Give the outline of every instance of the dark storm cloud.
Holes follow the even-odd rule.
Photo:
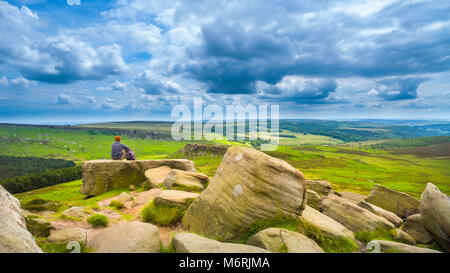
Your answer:
[[[390,79],[382,80],[377,82],[377,89],[379,96],[385,100],[391,101],[398,100],[404,100],[415,99],[417,96],[417,89],[419,84],[427,80],[429,78],[419,77],[417,78],[395,79]]]

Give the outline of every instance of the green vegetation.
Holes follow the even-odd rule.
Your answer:
[[[163,226],[168,226],[173,224],[179,221],[183,217],[185,210],[181,208],[177,207],[173,207],[159,206],[155,205],[154,201],[151,201],[142,211],[142,221],[147,222]]]
[[[125,208],[125,206],[122,202],[115,200],[114,200],[110,202],[109,206],[112,207],[113,207],[119,210]]]
[[[48,243],[46,238],[36,237],[36,242],[38,246],[42,249],[44,253],[69,253],[73,251],[73,249],[67,249],[67,244],[65,243],[58,244],[52,243]],[[92,249],[88,248],[85,244],[80,244],[81,248],[81,253],[88,253],[92,252]]]
[[[404,148],[421,147],[439,144],[443,143],[450,142],[450,136],[437,136],[433,137],[424,137],[416,138],[398,139],[394,139],[375,144],[370,145],[370,148],[375,149],[383,149]]]
[[[82,175],[82,170],[81,166],[76,166],[60,169],[52,170],[48,170],[41,173],[33,174],[0,180],[0,185],[2,185],[5,189],[14,194],[29,191],[35,189],[53,185],[80,179]]]
[[[28,174],[44,172],[44,171],[52,169],[57,169],[71,167],[75,166],[75,162],[61,159],[46,159],[35,157],[24,157],[6,156],[0,155],[0,180]]]
[[[35,236],[40,237],[46,237],[50,236],[51,225],[50,223],[45,221],[43,222],[39,222],[39,218],[34,215],[30,215],[25,218],[26,222],[27,230],[32,234]]]
[[[57,202],[53,202],[39,198],[35,198],[21,205],[24,210],[39,212],[37,211],[57,211],[61,206],[61,204]]]
[[[379,228],[374,231],[364,231],[356,232],[354,237],[362,242],[367,243],[373,240],[381,240],[394,241],[392,234],[389,230]]]
[[[92,225],[94,227],[106,227],[108,224],[108,219],[105,215],[99,214],[93,214],[92,216],[88,218],[88,223]]]

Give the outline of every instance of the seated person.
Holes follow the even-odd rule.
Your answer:
[[[127,146],[123,144],[120,142],[121,138],[120,136],[116,136],[115,138],[115,142],[111,145],[111,156],[113,160],[121,160],[125,158],[128,160],[134,160],[135,158],[133,151]]]

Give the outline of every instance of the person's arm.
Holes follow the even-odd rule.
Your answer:
[[[122,144],[122,149],[126,151],[124,152],[127,152],[127,154],[130,148],[124,144]]]

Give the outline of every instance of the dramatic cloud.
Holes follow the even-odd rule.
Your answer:
[[[70,6],[64,2],[57,4],[46,1],[28,2],[27,6],[19,6],[0,0],[0,90],[3,103],[0,107],[10,107],[5,101],[16,101],[18,112],[38,100],[43,109],[63,103],[68,112],[86,109],[100,114],[105,110],[110,118],[112,112],[143,113],[144,118],[151,118],[150,111],[169,114],[172,106],[178,103],[191,104],[193,96],[202,97],[206,103],[226,104],[231,103],[274,103],[282,105],[281,110],[295,117],[297,112],[334,116],[373,115],[403,112],[407,117],[409,113],[428,115],[427,109],[433,109],[433,115],[450,115],[450,105],[446,101],[450,87],[450,1],[402,0],[362,1],[358,0],[250,1],[228,0],[171,1],[125,0],[117,1],[107,4],[95,1],[88,5]]]

